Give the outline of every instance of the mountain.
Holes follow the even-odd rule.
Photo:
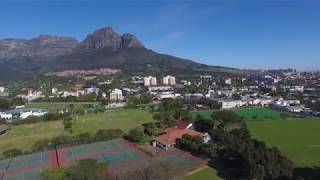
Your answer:
[[[43,35],[36,38],[30,40],[18,39],[8,39],[0,40],[0,61],[16,59],[21,59],[29,57],[30,58],[46,60],[63,55],[67,54],[72,52],[72,51],[78,44],[77,40],[73,38],[54,36]]]
[[[88,35],[86,39],[82,42],[79,45],[77,49],[79,51],[89,52],[93,52],[105,49],[109,49],[113,51],[117,51],[121,49],[132,48],[144,48],[143,44],[137,39],[134,35],[127,33],[121,36],[114,32],[111,27],[106,27],[108,28],[103,28],[98,30],[93,33]]]
[[[169,73],[183,73],[197,71],[198,72],[215,69],[221,69],[223,68],[209,66],[192,61],[168,55],[158,53],[146,48],[135,35],[128,33],[120,35],[113,31],[112,27],[105,27],[97,30],[87,36],[80,44],[76,39],[68,37],[51,36],[43,35],[30,40],[20,40],[10,39],[0,40],[0,78],[15,76],[37,75],[55,71],[66,70],[92,69],[101,68],[115,68],[120,69],[124,72]]]

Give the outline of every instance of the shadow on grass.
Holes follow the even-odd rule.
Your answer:
[[[318,167],[299,167],[295,168],[294,172],[294,176],[297,180],[298,178],[299,177],[303,177],[301,178],[299,179],[308,180],[320,180],[320,166],[316,166]]]
[[[240,162],[237,160],[223,161],[220,159],[217,158],[210,161],[209,160],[208,166],[212,167],[212,168],[216,169],[217,173],[217,174],[220,178],[230,180],[234,180],[245,179],[245,169],[238,168],[241,167]]]

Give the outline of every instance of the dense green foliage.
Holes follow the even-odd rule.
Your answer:
[[[85,159],[79,161],[75,164],[65,169],[64,168],[50,169],[42,171],[41,175],[44,180],[103,180],[107,179],[107,164],[105,163],[98,163],[97,160],[93,159]]]

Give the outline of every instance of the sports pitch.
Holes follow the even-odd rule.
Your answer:
[[[320,126],[320,118],[303,118],[301,119],[272,120],[268,121],[248,121],[247,124],[250,131],[253,137],[257,139],[265,142],[270,147],[277,147],[284,154],[290,159],[294,162],[295,166],[320,166],[320,132],[319,134]]]

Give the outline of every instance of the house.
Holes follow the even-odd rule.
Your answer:
[[[4,134],[9,130],[9,126],[7,125],[0,125],[0,135]]]
[[[203,140],[203,142],[208,143],[211,141],[211,138],[209,134],[207,133],[201,133],[194,130],[193,129],[193,124],[187,121],[183,120],[177,120],[175,125],[172,127],[166,128],[164,131],[165,134],[162,135],[157,137],[155,140],[155,146],[157,146],[165,150],[167,150],[174,147],[176,143],[176,140],[182,138],[182,136],[187,134],[193,136],[198,136],[202,138]]]
[[[165,150],[167,150],[174,147],[176,143],[176,140],[182,138],[182,136],[187,134],[193,136],[197,136],[202,137],[203,135],[202,133],[189,129],[181,129],[173,127],[163,130],[165,131],[165,134],[162,135],[155,138],[156,146],[157,146]]]

